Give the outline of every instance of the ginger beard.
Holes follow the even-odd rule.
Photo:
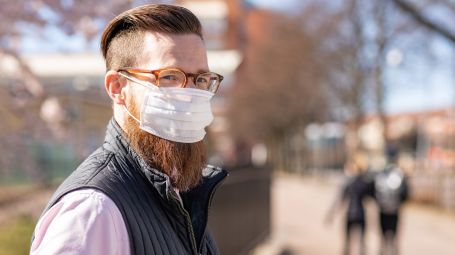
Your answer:
[[[132,147],[144,160],[149,166],[163,172],[169,176],[174,187],[181,191],[186,191],[198,185],[202,178],[202,170],[206,164],[206,155],[205,146],[203,140],[195,143],[182,143],[170,141],[156,136],[140,129],[138,122],[128,115],[125,124],[125,131]],[[126,106],[133,116],[140,116],[134,98],[128,97],[131,99],[126,102]]]

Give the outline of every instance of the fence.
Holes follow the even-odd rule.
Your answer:
[[[415,201],[425,202],[437,205],[447,209],[455,210],[455,174],[451,171],[442,171],[438,173],[431,173],[422,171],[413,174],[410,180],[411,187],[412,197]]]
[[[271,232],[270,217],[270,203],[271,171],[266,168],[246,168],[232,171],[225,182],[219,189],[214,198],[209,218],[209,225],[220,250],[221,254],[238,255],[248,254],[248,252],[258,244],[266,239]]]

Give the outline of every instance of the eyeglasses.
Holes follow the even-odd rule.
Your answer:
[[[141,80],[147,81],[152,83],[159,87],[179,87],[183,88],[187,86],[189,77],[192,77],[196,88],[209,91],[213,93],[216,93],[224,77],[222,75],[212,72],[205,72],[193,74],[194,73],[187,73],[177,68],[167,68],[156,70],[148,70],[128,68],[117,69],[118,72],[125,72],[130,74]]]

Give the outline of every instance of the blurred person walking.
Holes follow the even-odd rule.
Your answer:
[[[224,170],[206,165],[206,154],[204,144],[205,128],[213,119],[210,101],[223,79],[221,75],[209,71],[206,52],[202,37],[201,24],[195,15],[183,7],[150,4],[131,9],[115,17],[107,26],[102,35],[101,46],[106,65],[105,88],[113,103],[113,117],[108,125],[104,144],[83,162],[61,185],[50,200],[35,228],[30,254],[117,254],[121,255],[136,254],[219,254],[216,244],[207,229],[208,210],[214,191],[227,174]]]
[[[398,255],[398,251],[397,234],[398,230],[400,209],[403,203],[408,197],[408,186],[405,174],[399,167],[397,163],[398,150],[390,145],[386,153],[388,157],[388,163],[384,170],[376,174],[374,181],[375,190],[374,194],[379,210],[379,220],[382,234],[380,252],[381,255]]]
[[[373,186],[373,181],[370,174],[367,172],[368,166],[366,155],[362,153],[356,153],[353,158],[346,163],[345,167],[345,171],[347,178],[344,183],[339,194],[330,208],[326,216],[326,222],[328,223],[332,222],[334,213],[337,209],[346,205],[347,203],[347,208],[345,209],[345,233],[343,253],[345,255],[352,254],[353,247],[358,247],[359,254],[364,255],[366,254],[365,234],[366,228],[364,201],[367,197],[372,196]]]

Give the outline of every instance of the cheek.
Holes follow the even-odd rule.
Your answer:
[[[137,86],[133,88],[130,87],[130,88],[127,93],[127,104],[129,107],[133,107],[136,111],[140,111],[142,105],[143,99],[144,101],[144,96],[148,89]]]

